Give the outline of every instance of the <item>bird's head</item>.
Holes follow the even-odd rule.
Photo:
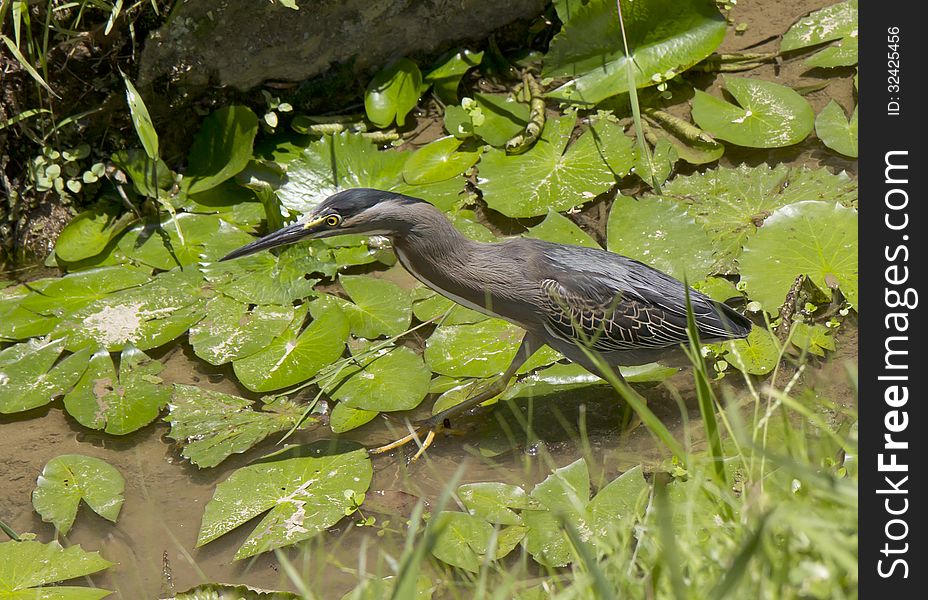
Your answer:
[[[413,205],[428,204],[421,200],[396,193],[367,188],[355,188],[339,192],[325,199],[309,215],[293,224],[284,227],[230,253],[220,260],[224,261],[248,255],[260,251],[308,239],[317,239],[347,234],[394,235],[401,232],[409,225],[408,215]]]

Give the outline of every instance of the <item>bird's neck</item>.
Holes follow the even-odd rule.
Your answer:
[[[486,291],[476,283],[483,279],[473,271],[482,269],[483,262],[477,258],[481,250],[486,244],[472,240],[462,235],[438,209],[430,207],[425,211],[419,211],[416,222],[400,234],[393,236],[394,249],[401,265],[415,277],[432,289],[466,307],[487,313]]]

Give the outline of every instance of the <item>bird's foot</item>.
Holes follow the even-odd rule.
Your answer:
[[[436,421],[433,417],[433,419],[427,419],[415,425],[413,430],[407,435],[391,443],[368,450],[369,454],[383,454],[404,446],[414,441],[420,446],[409,462],[414,462],[420,458],[432,444],[438,432],[446,428],[449,424],[446,419]]]

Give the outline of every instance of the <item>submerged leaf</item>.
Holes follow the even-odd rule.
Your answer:
[[[366,450],[346,447],[330,447],[330,442],[321,442],[297,448],[299,454],[291,459],[292,450],[269,456],[260,462],[236,470],[224,481],[218,484],[213,497],[206,506],[196,546],[203,546],[265,512],[270,510],[235,554],[235,559],[241,559],[314,537],[356,509],[356,500],[366,492],[371,482],[372,468]]]
[[[64,548],[56,541],[45,544],[31,540],[0,542],[0,597],[4,600],[30,600],[34,599],[63,600],[97,600],[108,596],[111,592],[103,589],[71,586],[48,585],[85,576],[108,568],[113,564],[102,558],[98,552],[86,552],[78,545]]]
[[[88,366],[72,391],[64,396],[64,405],[69,414],[86,427],[103,430],[113,435],[123,435],[137,430],[154,421],[170,398],[171,388],[161,385],[162,381],[157,375],[162,369],[161,362],[152,359],[131,344],[127,344],[120,355],[118,376],[109,352],[101,349],[91,357]]]
[[[170,437],[183,445],[182,455],[201,468],[214,467],[233,454],[245,452],[274,432],[288,430],[300,422],[303,412],[302,407],[283,399],[264,405],[260,411],[252,408],[253,402],[233,395],[187,385],[175,384],[168,415],[164,420],[171,424]]]
[[[763,80],[729,77],[724,77],[725,87],[734,98],[738,106],[696,89],[692,110],[693,119],[702,128],[716,137],[742,146],[758,148],[771,148],[787,146],[798,143],[805,139],[813,129],[815,116],[811,107],[803,97],[789,87]]]
[[[647,2],[622,0],[621,7],[631,56],[636,88],[655,85],[682,72],[708,57],[722,43],[727,24],[712,0],[651,0]],[[565,11],[559,9],[559,15],[569,17],[553,40],[545,58],[544,77],[569,77],[569,81],[547,95],[559,99],[591,106],[611,96],[629,91],[626,73],[628,59],[624,52],[615,0],[591,0]]]
[[[741,261],[741,272],[749,297],[761,303],[767,312],[775,313],[786,297],[797,276],[805,275],[822,290],[828,290],[834,285],[839,287],[849,302],[856,307],[858,300],[858,216],[855,210],[827,202],[806,201],[790,205],[780,209],[771,216],[754,238],[747,243]]]
[[[75,454],[59,455],[50,460],[43,469],[32,495],[32,502],[35,509],[42,517],[43,521],[52,523],[61,534],[67,534],[75,519],[80,501],[84,501],[95,513],[108,520],[115,523],[124,500],[125,480],[118,470],[101,459]]]

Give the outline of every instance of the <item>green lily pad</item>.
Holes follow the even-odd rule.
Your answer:
[[[251,391],[264,392],[281,389],[305,381],[342,355],[349,332],[349,321],[341,309],[333,303],[320,300],[311,302],[312,322],[300,333],[299,322],[279,336],[267,347],[243,359],[233,362],[233,369],[240,382]]]
[[[365,450],[343,447],[330,448],[327,441],[295,449],[300,453],[291,459],[292,449],[266,457],[261,462],[238,469],[217,486],[213,497],[206,506],[196,546],[201,546],[214,540],[263,513],[270,511],[256,527],[236,553],[235,559],[245,558],[314,537],[355,510],[357,501],[367,490],[372,480],[372,466]]]
[[[85,349],[58,360],[64,348],[64,340],[41,341],[35,338],[3,349],[0,353],[0,413],[11,413],[24,411],[46,405],[56,397],[63,395],[72,388],[86,368],[90,351]]]
[[[857,203],[857,184],[845,173],[833,174],[826,169],[790,168],[782,164],[774,168],[763,164],[756,167],[741,165],[735,168],[720,168],[688,176],[677,176],[663,188],[663,197],[671,198],[688,206],[688,211],[709,233],[716,249],[717,271],[726,272],[733,270],[744,244],[776,209],[804,200],[826,200],[852,206]]]
[[[434,531],[440,532],[432,550],[432,556],[445,563],[474,573],[478,572],[487,555],[492,553],[493,559],[501,559],[514,548],[525,534],[525,527],[508,528],[517,534],[517,538],[503,547],[501,535],[496,541],[496,547],[492,547],[493,537],[493,526],[482,519],[466,513],[446,510],[434,516]]]
[[[134,267],[130,265],[120,265],[79,271],[60,278],[52,279],[40,291],[36,291],[22,301],[21,306],[36,313],[50,316],[63,317],[85,306],[93,301],[101,299],[114,292],[139,286],[151,281],[150,269]]]
[[[498,376],[504,372],[514,358],[520,341],[524,333],[520,328],[498,319],[488,319],[476,323],[456,325],[443,325],[437,328],[426,342],[425,360],[433,372],[456,377],[488,378]],[[545,348],[533,355],[532,362],[543,359],[539,366],[557,359],[557,355]],[[528,363],[520,371],[526,370],[531,365]]]
[[[747,338],[726,342],[730,352],[725,357],[734,367],[745,373],[753,375],[765,375],[773,370],[777,366],[779,359],[779,352],[777,343],[770,331],[765,328],[753,327]]]
[[[388,127],[395,121],[399,127],[404,127],[407,114],[415,107],[424,88],[421,73],[417,65],[408,59],[404,58],[393,63],[377,73],[368,86],[365,96],[365,109],[368,119],[378,127]]]
[[[103,589],[74,586],[48,585],[85,576],[107,569],[113,564],[100,556],[98,552],[86,552],[78,545],[64,548],[56,541],[45,544],[32,540],[0,542],[0,600],[27,600],[38,599],[61,600],[98,600],[112,593]]]
[[[575,245],[593,248],[601,248],[594,239],[568,218],[550,208],[547,215],[540,224],[530,228],[524,235],[531,238],[540,239],[552,242]]]
[[[826,48],[808,58],[805,62],[809,67],[821,67],[825,68],[844,67],[854,66],[858,64],[858,51],[859,41],[855,31],[853,34]]]
[[[452,136],[448,136],[434,141],[416,150],[403,165],[403,177],[407,183],[415,185],[434,183],[449,179],[460,175],[465,172],[476,163],[480,156],[480,151],[459,151],[461,141]]]
[[[631,58],[636,89],[651,86],[671,78],[705,59],[719,47],[725,35],[726,23],[712,0],[652,0],[647,3],[623,0],[621,5],[631,57],[625,56],[615,2],[608,0],[591,0],[572,9],[560,32],[553,39],[546,55],[543,76],[553,78],[568,77],[569,81],[548,94],[549,97],[588,105],[595,104],[608,97],[629,91],[628,62]]]
[[[243,106],[229,105],[216,110],[205,118],[199,130],[194,136],[188,158],[188,168],[183,183],[187,192],[191,194],[208,190],[231,178],[244,169],[251,158],[254,140],[258,130],[258,118],[250,108]]]
[[[401,345],[391,348],[382,350],[359,360],[359,364],[347,367],[341,373],[339,380],[326,387],[326,391],[333,399],[354,409],[385,412],[392,411],[410,410],[418,406],[428,393],[430,385],[431,372],[424,364],[421,356],[412,350]]]
[[[410,327],[412,299],[410,293],[389,281],[368,276],[349,276],[341,275],[339,281],[353,302],[339,302],[349,321],[352,333],[357,336],[372,339],[382,335],[393,336],[401,334]]]
[[[777,210],[745,247],[741,262],[741,272],[749,297],[760,302],[767,312],[775,313],[786,297],[797,276],[806,275],[822,290],[839,287],[849,302],[856,306],[858,299],[858,216],[855,210],[826,202],[805,201],[790,205]]]
[[[847,119],[841,106],[832,99],[827,106],[817,115],[815,122],[816,134],[827,147],[846,156],[857,158],[858,154],[858,107],[855,108],[850,119]]]
[[[527,217],[547,214],[548,210],[564,211],[588,202],[614,185],[617,177],[624,176],[634,165],[633,140],[626,136],[617,125],[603,120],[594,128],[588,129],[568,148],[575,121],[573,114],[563,117],[547,120],[541,137],[531,149],[520,155],[508,155],[502,150],[491,150],[480,161],[478,184],[489,207],[509,217]]]
[[[387,190],[402,181],[402,170],[409,153],[394,150],[379,151],[373,143],[358,134],[344,133],[323,136],[320,140],[310,143],[297,158],[287,165],[286,180],[277,193],[283,208],[292,213],[306,214],[316,207],[323,199],[343,189],[359,187],[368,187]]]
[[[783,36],[780,46],[780,53],[813,46],[826,42],[840,39],[849,36],[858,29],[858,0],[846,0],[829,6],[813,12],[797,21]]]
[[[679,160],[679,156],[676,145],[672,144],[668,139],[659,139],[653,148],[651,153],[650,162],[645,155],[638,154],[634,170],[635,174],[643,181],[649,185],[661,185],[670,177],[675,163]]]
[[[835,351],[836,347],[832,332],[834,331],[823,325],[819,324],[796,323],[790,339],[792,344],[797,347],[800,351],[808,352],[817,356],[824,357],[827,351]]]
[[[75,262],[98,255],[105,249],[107,245],[129,225],[134,217],[131,212],[120,215],[121,211],[118,205],[111,203],[98,203],[95,207],[80,213],[71,220],[61,232],[55,243],[55,255],[60,261]]]
[[[97,514],[115,524],[124,500],[125,480],[118,470],[101,459],[75,454],[59,455],[49,461],[38,478],[32,497],[33,506],[45,522],[53,523],[60,534],[68,534],[77,514],[81,499]]]
[[[473,323],[487,319],[486,315],[465,307],[423,286],[415,290],[415,299],[412,306],[413,313],[417,319],[423,322],[441,318],[441,323],[449,325],[468,323]]]
[[[202,265],[201,271],[212,288],[242,303],[264,305],[289,305],[295,301],[315,297],[314,285],[320,280],[315,274],[328,277],[334,275],[335,271],[333,251],[319,241],[284,247],[277,257],[267,252],[251,255],[232,261]]]
[[[202,317],[202,306],[199,301],[204,293],[201,288],[202,280],[196,269],[188,268],[184,270],[177,269],[157,275],[150,283],[112,293],[64,316],[52,332],[52,338],[67,338],[66,348],[73,351],[85,347],[105,346],[109,351],[118,351],[129,345],[145,350],[160,346],[180,336]]]
[[[381,412],[377,410],[372,411],[353,408],[343,403],[337,403],[330,414],[329,423],[330,427],[334,433],[343,433],[357,428],[373,420]]]
[[[692,117],[700,127],[718,138],[743,146],[757,148],[772,148],[793,145],[805,139],[813,129],[815,116],[811,107],[803,97],[789,87],[763,80],[729,77],[724,77],[724,86],[739,105],[731,104],[722,99],[696,89],[692,105]]]
[[[114,435],[123,435],[137,430],[154,421],[171,396],[171,389],[163,384],[158,375],[162,369],[161,362],[152,359],[130,344],[126,344],[120,355],[118,375],[108,351],[100,350],[93,354],[86,369],[72,390],[64,398],[64,405],[69,414],[85,427],[102,430]]]
[[[183,445],[182,455],[201,468],[214,467],[233,454],[245,452],[272,433],[291,429],[302,420],[303,408],[283,398],[265,404],[260,411],[252,408],[253,402],[237,396],[187,385],[175,384],[169,408],[169,413],[164,420],[171,424],[170,437]]]
[[[196,355],[211,364],[218,365],[244,358],[268,346],[293,321],[294,311],[292,306],[266,305],[251,306],[223,295],[217,295],[206,303],[204,309],[205,317],[189,329],[189,341]]]
[[[505,400],[523,397],[542,397],[546,395],[584,389],[594,385],[609,385],[606,381],[577,364],[554,364],[522,378],[501,395]],[[675,374],[678,369],[663,366],[657,363],[650,363],[643,365],[621,367],[621,371],[626,380],[631,383],[649,383],[662,381]]]
[[[490,523],[502,525],[522,525],[522,519],[512,509],[522,510],[537,507],[538,503],[529,496],[522,487],[509,484],[490,482],[480,482],[461,485],[457,492],[460,499],[471,515],[479,517]]]
[[[483,52],[475,52],[465,49],[459,49],[439,58],[438,63],[424,78],[424,83],[432,85],[435,92],[445,104],[457,104],[457,90],[462,78],[470,69],[479,65],[483,57]]]
[[[148,223],[133,227],[121,237],[117,245],[118,251],[136,261],[151,267],[166,271],[178,266],[192,265],[199,262],[217,260],[229,252],[253,241],[252,237],[240,229],[222,219],[220,215],[206,215],[187,213],[179,213],[176,218],[169,218],[161,222],[158,226]],[[178,231],[178,225],[183,235],[183,242]]]
[[[639,200],[624,196],[617,196],[610,211],[607,228],[607,250],[633,258],[679,279],[700,280],[711,272],[714,261],[714,247],[703,227],[677,202],[654,197],[646,197]]]
[[[472,195],[465,193],[467,178],[460,174],[449,179],[423,184],[411,184],[403,180],[390,187],[390,191],[403,194],[424,200],[443,211],[450,211],[472,200]]]

